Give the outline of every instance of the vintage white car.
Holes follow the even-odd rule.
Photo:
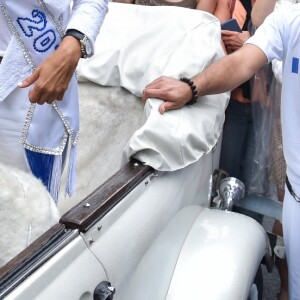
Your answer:
[[[201,97],[195,105],[168,112],[162,115],[158,111],[160,99],[148,99],[145,107],[140,98],[144,85],[162,74],[178,78],[183,76],[190,77],[224,55],[220,42],[220,28],[218,20],[208,13],[175,7],[148,7],[110,3],[109,12],[97,41],[96,55],[89,60],[80,63],[78,72],[81,112],[81,136],[79,142],[77,188],[75,196],[70,199],[64,199],[63,190],[57,207],[62,215],[59,221],[0,269],[0,299],[75,300],[99,299],[136,300],[174,300],[179,299],[228,300],[261,299],[261,293],[253,283],[262,260],[271,255],[268,236],[260,224],[252,218],[230,210],[225,196],[212,208],[213,173],[218,167],[221,134],[229,93]],[[227,201],[233,195],[241,198],[240,184],[230,186],[226,184]],[[31,230],[36,230],[34,217],[29,223]],[[6,248],[13,245],[12,239],[7,239]]]

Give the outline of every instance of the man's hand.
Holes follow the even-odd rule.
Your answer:
[[[157,98],[166,101],[160,105],[159,109],[160,113],[164,113],[166,111],[183,107],[184,105],[192,99],[192,92],[190,86],[186,83],[176,79],[164,76],[158,78],[146,86],[143,92],[142,101],[145,103],[148,97]]]
[[[228,54],[233,52],[237,50],[243,46],[243,45],[250,36],[249,32],[247,31],[243,31],[242,33],[234,31],[226,30],[222,30],[221,32],[222,36],[222,40],[226,48]]]
[[[31,103],[36,103],[41,105],[45,103],[51,104],[54,100],[62,100],[65,92],[67,89],[70,81],[77,66],[79,60],[81,56],[80,45],[79,41],[72,37],[67,36],[63,40],[58,49],[42,62],[32,74],[22,82],[18,84],[18,87],[23,88],[29,87],[30,85],[34,84],[33,88],[29,92],[29,99]]]

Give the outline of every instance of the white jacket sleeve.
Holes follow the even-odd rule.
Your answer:
[[[85,34],[89,39],[92,52],[94,55],[94,46],[95,40],[103,23],[105,16],[108,11],[108,0],[73,0],[73,8],[71,16],[66,29],[75,29]]]

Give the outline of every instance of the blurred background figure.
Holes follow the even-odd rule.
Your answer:
[[[235,0],[180,0],[182,1],[174,0],[113,0],[113,2],[117,2],[124,3],[144,5],[153,6],[175,6],[188,8],[192,9],[196,9],[208,12],[214,15],[219,19],[221,23],[229,19],[231,15],[231,8]]]
[[[226,115],[223,131],[223,136],[220,160],[220,168],[226,171],[229,175],[237,178],[243,181],[248,192],[250,182],[252,175],[255,171],[253,167],[253,160],[256,146],[255,135],[254,116],[260,115],[260,107],[258,103],[253,101],[252,96],[252,81],[248,80],[237,88],[232,91],[229,103],[225,113]],[[234,52],[243,46],[244,42],[251,36],[252,32],[251,13],[253,1],[249,0],[236,0],[232,15],[238,22],[242,32],[226,30],[222,30],[222,40],[225,46],[226,52],[229,54]]]
[[[215,10],[217,5],[217,0],[213,0],[209,1],[205,0],[183,0],[179,1],[169,0],[170,1],[164,0],[120,0],[116,1],[114,0],[113,2],[127,3],[131,4],[135,4],[153,6],[176,6],[202,10],[212,13],[212,15]]]

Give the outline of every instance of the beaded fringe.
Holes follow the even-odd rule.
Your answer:
[[[66,190],[66,194],[71,197],[74,193],[75,189],[76,173],[76,166],[77,146],[71,145],[68,154],[64,153],[63,155],[59,155],[45,154],[25,149],[26,158],[29,166],[33,175],[39,179],[40,179],[47,189],[57,205],[59,192],[61,184],[61,178],[64,164],[66,159],[68,159],[68,173]]]

